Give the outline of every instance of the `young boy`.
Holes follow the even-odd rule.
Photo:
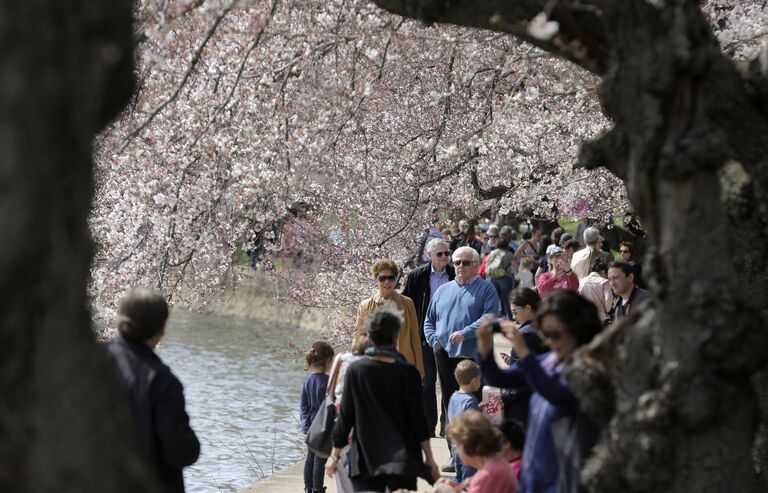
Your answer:
[[[479,366],[473,360],[463,360],[457,366],[454,373],[456,379],[459,386],[459,390],[453,393],[449,401],[447,412],[449,424],[459,414],[470,409],[479,410],[479,406],[478,401],[474,394],[479,390],[481,386]],[[476,471],[475,469],[463,464],[461,460],[454,450],[453,453],[456,475],[456,482],[460,483],[465,479],[473,475]]]

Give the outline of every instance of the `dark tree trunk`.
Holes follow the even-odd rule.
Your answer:
[[[530,0],[502,2],[374,0],[378,5],[400,14],[433,22],[448,22],[520,34],[520,24],[553,4],[552,18],[561,23],[559,38],[552,42],[537,41],[539,46],[562,55],[603,76],[601,96],[605,113],[615,125],[604,137],[583,146],[580,162],[587,167],[605,166],[627,182],[633,204],[648,233],[648,252],[644,274],[655,292],[644,314],[612,328],[591,346],[591,353],[570,371],[585,408],[604,411],[606,401],[615,409],[584,476],[591,492],[740,492],[757,491],[755,469],[766,471],[766,445],[758,439],[753,463],[752,451],[760,418],[755,389],[766,404],[766,377],[757,373],[767,360],[768,340],[765,311],[768,300],[766,257],[768,253],[768,121],[766,80],[754,64],[740,71],[720,50],[695,0],[554,2]],[[607,373],[613,386],[595,386],[594,371]],[[562,53],[564,46],[577,46],[573,53]],[[762,405],[764,423],[768,406]]]
[[[0,2],[0,229],[0,297],[3,301],[0,321],[0,492],[122,492],[155,491],[127,433],[127,412],[121,408],[108,363],[92,332],[86,292],[92,248],[87,222],[93,190],[92,138],[125,104],[132,91],[131,2],[127,0],[78,0],[69,2],[28,0]]]

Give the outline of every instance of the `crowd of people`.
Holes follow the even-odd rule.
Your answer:
[[[359,304],[352,351],[341,353],[330,367],[332,381],[324,388],[313,386],[314,372],[308,377],[304,392],[315,392],[311,400],[319,407],[328,394],[335,400],[337,414],[332,435],[333,447],[324,462],[326,473],[335,478],[337,492],[415,490],[417,477],[424,478],[440,492],[501,493],[580,492],[579,470],[598,437],[598,431],[580,411],[579,400],[562,375],[563,368],[579,347],[590,342],[604,327],[641,308],[649,293],[641,287],[639,263],[631,243],[622,241],[617,258],[605,248],[598,228],[580,227],[578,240],[557,227],[547,237],[534,227],[519,235],[513,227],[490,225],[482,237],[473,233],[470,222],[459,221],[456,234],[444,229],[425,242],[425,262],[407,273],[400,293],[395,289],[402,274],[397,263],[387,259],[376,262],[371,269],[377,293]],[[324,480],[317,475],[317,457],[308,453],[305,471],[305,493],[325,492]],[[452,460],[439,469],[433,458],[429,438],[446,437]],[[510,341],[512,350],[496,359],[492,333],[499,332]],[[308,366],[315,372],[325,368],[328,358],[314,368],[308,353]],[[302,407],[302,417],[314,411]],[[579,428],[575,445],[573,427]],[[497,399],[504,405],[499,415]]]
[[[301,427],[306,434],[332,408],[327,453],[309,446],[304,469],[305,493],[324,493],[326,474],[334,477],[338,493],[415,490],[418,476],[433,484],[436,492],[505,493],[560,493],[581,491],[579,471],[600,433],[580,411],[579,401],[561,372],[579,347],[590,342],[603,328],[639,310],[648,295],[642,284],[640,265],[631,242],[621,242],[617,258],[603,247],[599,230],[590,226],[580,230],[582,244],[558,227],[545,237],[534,227],[520,235],[511,226],[489,226],[484,237],[475,236],[468,221],[460,221],[457,235],[444,231],[426,242],[426,262],[408,272],[400,292],[396,289],[403,273],[397,263],[382,258],[370,268],[377,293],[358,305],[352,348],[337,355],[328,343],[318,340],[306,353],[307,376],[301,394]],[[134,424],[136,444],[166,492],[184,492],[182,469],[196,461],[201,449],[186,412],[182,385],[153,351],[164,336],[169,307],[160,293],[135,288],[122,299],[118,310],[118,336],[106,346]],[[432,454],[430,438],[446,437],[451,461],[439,468]],[[496,359],[492,333],[499,332],[510,341],[512,350]]]

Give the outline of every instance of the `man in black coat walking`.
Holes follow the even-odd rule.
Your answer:
[[[108,352],[116,364],[117,373],[134,423],[135,436],[149,466],[156,474],[163,491],[171,493],[184,493],[184,488],[182,469],[196,462],[200,452],[200,444],[194,432],[190,427],[181,383],[155,353],[154,349],[163,336],[168,315],[168,305],[161,295],[149,289],[132,289],[120,302],[118,313],[118,323],[119,335],[107,345]]]
[[[427,243],[426,250],[431,262],[422,265],[411,271],[406,280],[402,294],[412,299],[414,303],[419,324],[425,373],[422,383],[422,395],[425,411],[431,435],[433,434],[437,423],[436,386],[437,372],[434,351],[426,341],[423,330],[425,317],[430,303],[432,294],[443,284],[453,280],[455,276],[454,268],[450,263],[450,249],[448,244],[444,239],[434,238]],[[443,417],[446,409],[442,409]]]

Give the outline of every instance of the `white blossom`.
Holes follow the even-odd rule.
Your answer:
[[[549,21],[546,13],[542,12],[534,17],[527,25],[527,33],[534,38],[547,41],[553,38],[559,32],[559,23],[556,21]]]

